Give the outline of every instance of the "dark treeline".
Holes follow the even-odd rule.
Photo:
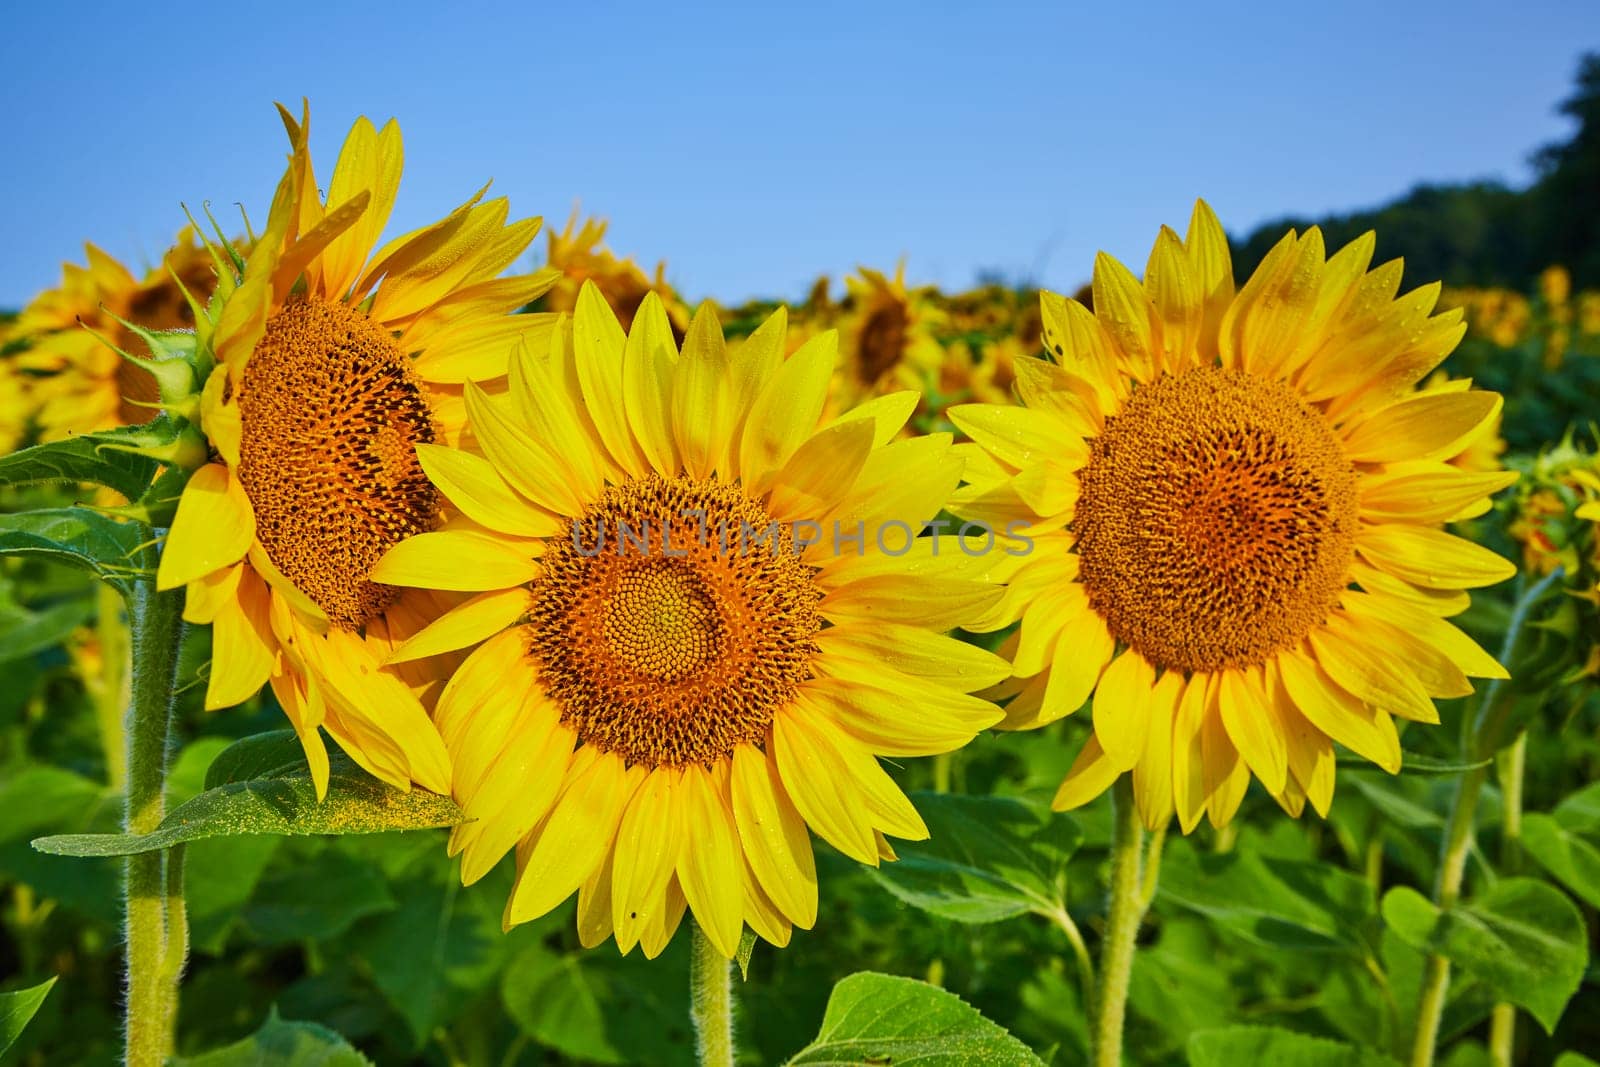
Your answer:
[[[1526,289],[1540,270],[1557,262],[1571,269],[1575,285],[1600,289],[1600,53],[1589,53],[1580,60],[1575,89],[1559,110],[1577,123],[1571,139],[1542,148],[1532,157],[1539,176],[1531,187],[1518,191],[1496,182],[1420,185],[1399,199],[1374,209],[1321,218],[1291,217],[1268,222],[1236,242],[1236,275],[1244,278],[1289,227],[1321,226],[1332,250],[1370,229],[1378,231],[1380,259],[1405,258],[1407,287],[1438,278],[1452,285],[1495,285]]]

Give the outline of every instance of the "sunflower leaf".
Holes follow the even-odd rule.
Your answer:
[[[1019,1040],[953,994],[918,980],[863,971],[842,979],[832,990],[817,1039],[790,1059],[788,1064],[916,1063],[925,1067],[948,1067],[976,1063],[1000,1067],[1039,1067],[1042,1062]]]
[[[1543,814],[1530,814],[1525,817],[1522,832],[1523,847],[1551,876],[1592,906],[1600,908],[1600,849],[1562,824],[1557,817]]]
[[[370,1067],[371,1061],[353,1048],[337,1033],[316,1023],[282,1020],[274,1007],[259,1030],[240,1041],[196,1056],[172,1060],[173,1067],[227,1067],[248,1063],[254,1067]]]
[[[149,424],[78,436],[37,445],[0,458],[0,485],[63,484],[90,484],[106,486],[133,501],[145,492],[157,472],[158,464],[150,458],[120,450],[124,446],[149,440],[152,436],[177,438],[177,429],[165,415]]]
[[[1231,1026],[1223,1028],[1196,1032],[1187,1041],[1187,1061],[1190,1067],[1231,1067],[1236,1064],[1253,1063],[1269,1063],[1292,1067],[1399,1067],[1396,1060],[1372,1050],[1276,1027],[1262,1026]]]
[[[281,761],[281,737],[246,738],[217,757],[217,762],[226,762],[221,774],[208,773],[208,783],[221,781],[170,812],[157,829],[147,834],[79,834],[44,837],[32,842],[37,851],[68,856],[125,856],[163,849],[191,841],[241,834],[303,835],[326,834],[357,834],[451,826],[463,821],[464,815],[451,799],[416,788],[404,792],[372,777],[339,752],[331,757],[327,796],[319,802],[309,771],[302,760],[292,763]],[[233,776],[252,768],[254,776],[242,779]],[[242,745],[246,752],[230,758],[229,752]]]
[[[107,581],[126,596],[130,594],[136,571],[135,559],[139,552],[146,528],[134,524],[118,522],[84,506],[53,509],[41,509],[0,516],[0,555],[31,555],[76,567]]]
[[[1397,887],[1386,893],[1381,910],[1385,921],[1399,937],[1420,950],[1441,955],[1482,982],[1501,998],[1526,1008],[1550,1033],[1582,980],[1588,961],[1586,925],[1574,902],[1554,887],[1530,878],[1511,878],[1498,881],[1486,894],[1469,904],[1442,911],[1411,887]]]
[[[0,1054],[4,1054],[14,1043],[23,1030],[31,1020],[57,980],[52,977],[41,984],[25,989],[0,994]]]
[[[1457,775],[1489,765],[1493,758],[1486,758],[1475,761],[1448,760],[1403,750],[1401,774],[1422,775]],[[1373,764],[1369,760],[1351,753],[1340,752],[1336,759],[1337,767],[1355,770],[1372,770]]]
[[[930,832],[928,840],[896,844],[899,860],[871,872],[877,881],[902,901],[946,919],[975,924],[996,922],[1030,912],[1048,917],[1058,916],[1066,908],[1066,866],[1083,837],[1073,818],[1017,798],[922,793],[912,797]]]

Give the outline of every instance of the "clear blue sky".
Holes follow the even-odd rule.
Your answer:
[[[1329,4],[796,5],[788,15],[752,3],[692,11],[670,4],[226,4],[158,11],[155,5],[30,4],[7,14],[0,56],[7,119],[0,165],[0,308],[24,303],[91,239],[131,262],[148,264],[183,223],[179,203],[244,204],[260,219],[282,166],[284,139],[272,102],[312,99],[314,157],[324,178],[354,117],[400,118],[408,162],[394,225],[410,227],[435,218],[492,176],[517,215],[540,214],[559,227],[576,201],[611,220],[611,247],[650,265],[665,257],[671,280],[691,298],[801,297],[813,276],[908,258],[911,279],[963,287],[986,267],[1070,289],[1086,277],[1100,247],[1141,266],[1158,224],[1182,225],[1195,195],[1207,196],[1234,234],[1270,217],[1373,205],[1424,179],[1528,178],[1527,153],[1568,130],[1553,108],[1568,92],[1579,52],[1600,46],[1600,15],[1592,0],[1524,4],[1391,1]]]

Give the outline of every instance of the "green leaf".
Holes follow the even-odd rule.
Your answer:
[[[89,620],[95,612],[95,605],[91,597],[78,597],[51,605],[37,611],[17,604],[0,604],[0,661],[16,660],[62,644],[77,628]]]
[[[658,960],[644,960],[638,952],[625,958],[613,953],[581,952],[559,954],[539,943],[532,944],[513,958],[501,975],[500,992],[504,1010],[521,1031],[540,1045],[570,1059],[605,1064],[693,1064],[694,1060],[690,1030],[684,937],[680,936]]]
[[[923,793],[912,797],[929,830],[929,840],[896,844],[899,860],[872,871],[876,880],[902,901],[947,919],[965,923],[990,923],[1031,912],[1049,916],[1065,909],[1066,867],[1082,838],[1074,819],[1017,798]]]
[[[64,440],[37,445],[0,458],[0,485],[18,486],[31,484],[62,483],[73,485],[87,483],[109,487],[131,501],[142,495],[156,473],[157,464],[151,459],[105,447],[108,438],[115,441],[115,433],[71,437]]]
[[[957,1067],[968,1064],[1040,1066],[1042,1062],[1025,1045],[955,995],[921,981],[864,971],[844,978],[832,990],[817,1039],[789,1060],[790,1064],[918,1063],[919,1067]]]
[[[85,507],[67,507],[0,515],[0,555],[31,555],[76,567],[109,582],[127,595],[136,572],[135,556],[142,546],[143,535],[139,526],[116,521]]]
[[[1401,774],[1420,775],[1457,775],[1489,765],[1491,758],[1474,761],[1449,760],[1403,750]],[[1371,761],[1351,753],[1341,752],[1336,758],[1336,766],[1369,771],[1374,767]]]
[[[1561,825],[1572,832],[1600,837],[1600,782],[1596,782],[1564,798],[1557,806],[1552,814]]]
[[[1286,1029],[1263,1026],[1235,1026],[1194,1033],[1187,1042],[1188,1067],[1236,1067],[1241,1064],[1271,1064],[1277,1067],[1399,1067],[1396,1060],[1371,1050],[1323,1038],[1314,1037]]]
[[[364,916],[395,909],[396,902],[381,871],[374,865],[333,850],[322,850],[308,862],[280,868],[266,877],[243,914],[243,922],[256,941],[267,945],[302,941],[324,941],[343,933]]]
[[[215,756],[204,771],[203,788],[209,790],[231,784],[266,778],[283,778],[297,773],[306,766],[303,749],[296,733],[288,728],[255,734],[233,742]]]
[[[1480,900],[1442,912],[1413,888],[1397,887],[1384,895],[1382,917],[1401,938],[1420,950],[1440,954],[1490,988],[1500,997],[1525,1008],[1551,1032],[1583,978],[1588,959],[1585,923],[1575,904],[1559,890],[1531,878],[1501,879]]]
[[[52,988],[57,979],[53,977],[40,984],[26,989],[0,994],[0,1054],[4,1054],[16,1041]]]
[[[1590,905],[1600,908],[1600,850],[1566,827],[1554,816],[1541,814],[1525,815],[1522,830],[1522,843],[1526,851],[1555,878]]]
[[[1158,895],[1203,915],[1252,942],[1268,947],[1325,952],[1362,952],[1361,928],[1375,911],[1371,887],[1356,875],[1328,864],[1280,859],[1253,852],[1201,853],[1185,841],[1169,844],[1162,868]]]
[[[353,1048],[337,1033],[315,1023],[282,1020],[273,1008],[262,1027],[254,1034],[236,1043],[196,1056],[171,1060],[172,1067],[371,1067],[371,1062]]]
[[[308,835],[315,834],[361,834],[397,830],[444,827],[457,824],[465,817],[451,799],[416,788],[403,792],[368,775],[341,752],[330,756],[330,777],[326,799],[319,802],[305,762],[283,766],[246,780],[231,780],[209,789],[171,811],[157,829],[147,834],[83,834],[46,837],[32,842],[37,850],[51,854],[79,856],[122,856],[169,848],[176,844],[238,834]],[[228,771],[236,772],[263,751],[253,743],[246,757],[227,760]]]
[[[1559,1055],[1554,1062],[1553,1067],[1600,1067],[1600,1063],[1582,1054],[1568,1051]]]
[[[756,937],[752,930],[746,925],[741,934],[741,938],[735,954],[735,961],[739,968],[742,980],[748,981],[748,969],[756,943]]]

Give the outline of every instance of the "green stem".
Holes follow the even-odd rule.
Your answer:
[[[1458,780],[1441,849],[1441,857],[1433,901],[1442,911],[1453,907],[1459,899],[1467,860],[1472,847],[1474,823],[1479,796],[1489,771],[1485,764],[1467,772]],[[1450,961],[1437,953],[1428,959],[1419,1006],[1411,1067],[1430,1067],[1434,1062],[1438,1036],[1450,983]],[[1469,760],[1478,760],[1490,754],[1483,749],[1498,731],[1511,703],[1504,679],[1495,679],[1485,688],[1464,752]],[[1520,594],[1512,611],[1500,655],[1501,664],[1512,665],[1531,609],[1563,575],[1562,568],[1558,568]]]
[[[125,831],[146,834],[156,828],[164,817],[166,760],[181,627],[182,592],[156,593],[152,576],[136,580],[127,606],[132,640],[131,700],[127,728],[127,773]],[[126,871],[126,947],[127,989],[126,1062],[129,1067],[160,1067],[172,1053],[171,1023],[175,1009],[176,975],[183,963],[171,961],[169,947],[169,892],[166,853],[156,851],[128,857]],[[181,895],[175,904],[181,913]]]
[[[690,976],[691,986],[691,1015],[696,1036],[700,1067],[732,1067],[735,1061],[734,1052],[732,1006],[731,961],[725,958],[696,924],[691,923],[693,934]]]
[[[1516,873],[1521,863],[1521,845],[1520,840],[1523,806],[1523,788],[1526,764],[1527,734],[1523,731],[1510,747],[1500,754],[1497,761],[1497,768],[1503,799],[1501,869],[1504,874]],[[1491,1018],[1489,1049],[1492,1061],[1499,1067],[1511,1067],[1515,1045],[1516,1009],[1511,1003],[1501,1002],[1495,1005]]]
[[[1133,798],[1131,774],[1120,775],[1112,790],[1113,829],[1108,914],[1098,974],[1098,992],[1092,1025],[1092,1061],[1095,1067],[1120,1067],[1126,1004],[1138,931],[1144,910],[1141,889],[1141,850],[1143,831]]]
[[[942,794],[951,792],[951,775],[952,753],[946,752],[935,755],[933,763],[934,791]]]
[[[96,636],[101,660],[99,677],[90,683],[107,772],[107,782],[111,789],[121,791],[127,783],[127,751],[123,715],[130,699],[128,679],[129,657],[127,630],[122,617],[124,601],[110,584],[100,583],[97,587],[97,609]]]
[[[1073,951],[1079,975],[1081,998],[1086,1010],[1095,1003],[1096,978],[1094,965],[1085,941],[1078,927],[1064,907],[1051,913],[1050,918],[1066,937]]]

